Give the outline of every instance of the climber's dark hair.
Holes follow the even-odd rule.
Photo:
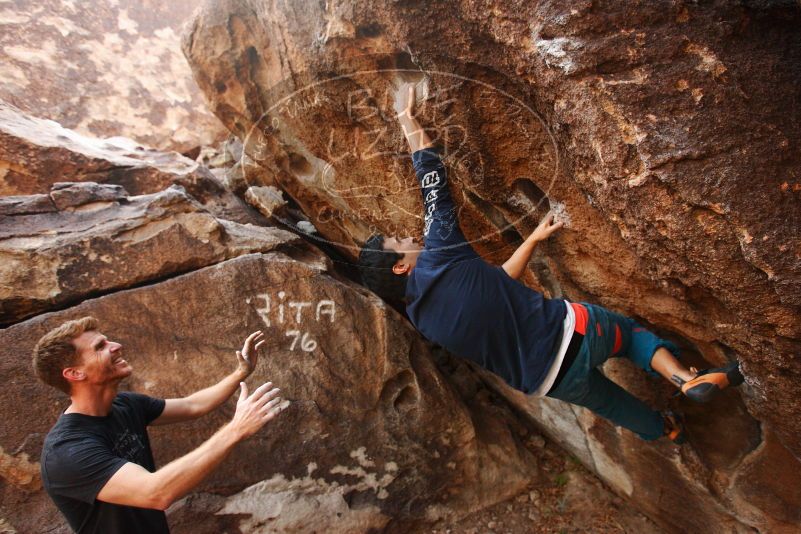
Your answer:
[[[407,278],[393,273],[392,268],[398,260],[403,258],[402,254],[393,251],[383,250],[384,236],[380,234],[373,234],[365,243],[360,252],[358,263],[361,276],[364,285],[384,299],[393,302],[399,302],[404,298]]]

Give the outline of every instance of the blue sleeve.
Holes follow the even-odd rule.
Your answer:
[[[449,189],[446,170],[440,158],[438,148],[433,147],[419,150],[412,154],[412,161],[421,190],[424,206],[424,241],[426,249],[449,247],[462,244],[467,244],[458,223],[457,211]]]

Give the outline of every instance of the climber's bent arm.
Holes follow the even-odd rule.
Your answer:
[[[512,278],[517,279],[522,275],[533,253],[537,243],[546,239],[554,232],[562,227],[564,223],[561,221],[554,223],[554,213],[549,213],[527,239],[516,250],[513,254],[502,266],[505,272]]]
[[[513,254],[507,261],[503,263],[502,267],[509,276],[514,279],[518,279],[523,273],[532,255],[538,241],[534,240],[529,237],[517,248]]]

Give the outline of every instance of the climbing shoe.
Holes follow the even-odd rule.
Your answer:
[[[680,387],[680,391],[687,397],[697,402],[703,403],[707,402],[723,389],[730,386],[736,387],[743,383],[743,376],[740,371],[738,362],[734,361],[723,367],[709,369],[698,371],[695,377],[689,381],[685,381],[679,378],[674,375],[674,380]]]
[[[684,426],[683,421],[680,415],[670,410],[666,410],[661,413],[664,424],[664,436],[677,444],[682,444],[686,442],[687,438],[686,430]]]

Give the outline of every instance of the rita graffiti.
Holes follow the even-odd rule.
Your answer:
[[[308,329],[308,325],[330,325],[336,321],[336,305],[333,300],[323,299],[316,302],[311,301],[291,300],[283,290],[274,295],[267,293],[258,294],[254,297],[246,299],[247,305],[252,303],[256,306],[255,310],[267,328],[283,329],[284,335],[288,340],[288,351],[312,352],[318,347],[318,343],[312,336]]]

